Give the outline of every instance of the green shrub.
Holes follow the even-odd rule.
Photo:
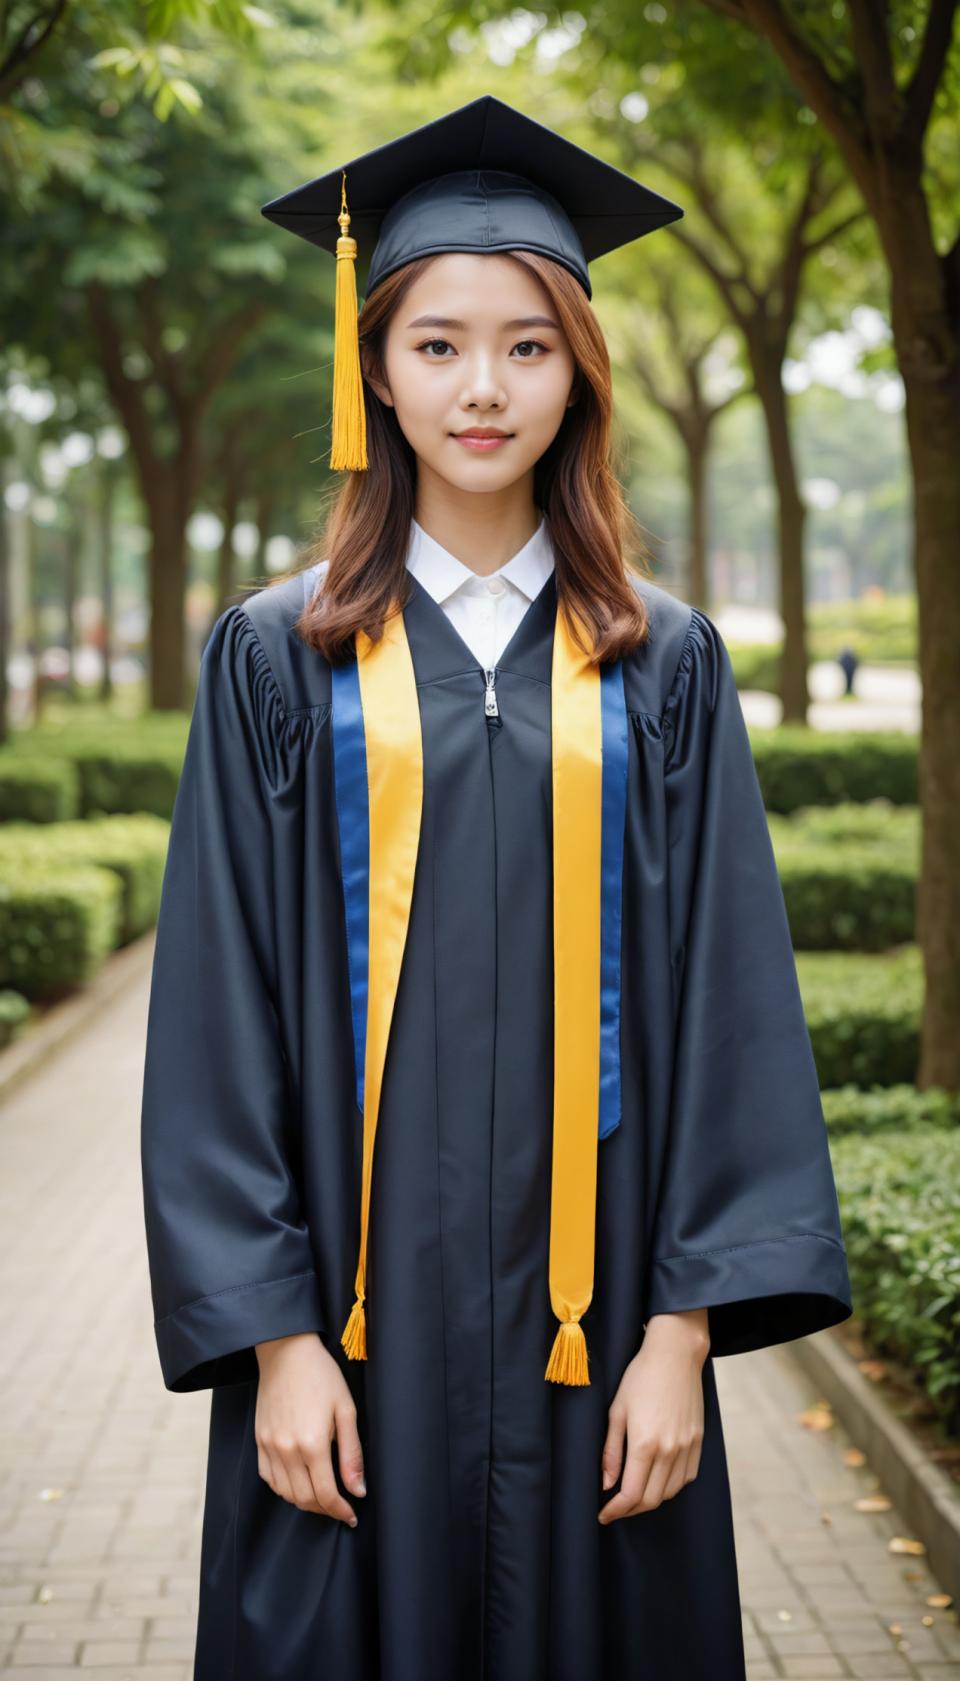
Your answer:
[[[861,805],[846,802],[834,807],[803,807],[789,817],[771,816],[769,823],[795,949],[879,952],[915,939],[920,814],[915,807],[896,807],[883,800]]]
[[[122,886],[121,915],[117,944],[124,944],[156,923],[170,828],[167,820],[145,813],[64,822],[39,828],[23,823],[0,826],[0,876],[9,866],[28,865],[36,872],[42,868],[55,875],[78,864],[96,864],[116,872]]]
[[[0,993],[0,1049],[13,1041],[22,1031],[30,1017],[30,1003],[23,994],[11,988],[1,988]]]
[[[824,1113],[832,1140],[850,1134],[865,1135],[891,1131],[901,1131],[916,1125],[934,1125],[948,1128],[960,1126],[960,1095],[934,1087],[920,1092],[912,1085],[904,1083],[885,1087],[876,1087],[866,1090],[851,1084],[821,1091]]]
[[[61,815],[87,817],[107,813],[148,812],[170,819],[186,741],[189,713],[148,713],[136,721],[118,719],[100,710],[90,715],[85,709],[80,716],[56,723],[49,722],[15,734],[0,756],[11,768],[20,762],[38,766],[46,762],[69,763],[78,789],[75,805]],[[0,803],[0,817],[31,819],[31,812],[13,808],[8,811]]]
[[[873,1347],[905,1364],[920,1382],[946,1429],[955,1434],[960,1428],[960,1129],[917,1125],[897,1134],[868,1137],[845,1136],[831,1145],[853,1293],[853,1306]]]
[[[122,881],[116,872],[93,865],[73,864],[53,873],[48,865],[6,860],[0,870],[0,986],[11,986],[33,1000],[58,998],[90,979],[116,944],[122,922]]]
[[[917,736],[904,732],[822,731],[799,725],[783,725],[772,729],[750,728],[749,736],[767,812],[787,814],[805,806],[828,806],[848,801],[868,802],[881,797],[896,805],[918,805],[917,761]]]
[[[924,990],[924,979],[920,951],[915,945],[907,945],[880,955],[831,952],[798,952],[796,962],[805,1014],[822,1089],[852,1084],[864,1088],[913,1082],[919,1058],[920,1024]]]
[[[19,820],[37,824],[52,823],[75,816],[80,808],[80,782],[76,766],[68,760],[49,756],[30,757],[3,749],[0,753],[0,823]]]

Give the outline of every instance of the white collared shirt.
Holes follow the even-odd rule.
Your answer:
[[[493,667],[554,568],[554,553],[544,517],[532,537],[516,554],[490,575],[481,577],[426,533],[416,520],[412,520],[406,564],[429,594],[437,601],[482,667]]]

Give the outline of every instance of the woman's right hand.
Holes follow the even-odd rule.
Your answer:
[[[306,1332],[255,1344],[260,1372],[255,1423],[259,1474],[276,1493],[302,1510],[329,1515],[355,1527],[358,1521],[353,1507],[339,1494],[334,1477],[331,1444],[336,1435],[341,1479],[358,1495],[365,1494],[363,1458],[356,1422],[356,1406],[342,1371],[316,1332]]]

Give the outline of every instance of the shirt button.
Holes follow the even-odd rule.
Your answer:
[[[491,576],[487,581],[487,588],[491,595],[500,595],[504,593],[505,587],[505,583],[503,579],[497,576]]]

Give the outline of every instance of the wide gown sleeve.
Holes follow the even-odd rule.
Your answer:
[[[241,607],[230,607],[219,617],[206,645],[173,814],[157,927],[147,1030],[141,1122],[141,1158],[147,1244],[157,1343],[165,1386],[186,1392],[256,1377],[255,1343],[309,1330],[324,1334],[311,1241],[301,1211],[295,1174],[295,1114],[278,1020],[275,935],[271,916],[273,859],[269,801],[280,763],[283,703],[253,624]]]
[[[802,1005],[786,911],[760,788],[728,651],[711,619],[695,608],[663,716],[669,856],[669,884],[676,1029],[669,1131],[651,1244],[645,1321],[655,1314],[707,1307],[713,1355],[732,1354],[798,1338],[850,1317],[852,1302],[836,1192],[813,1053]]]

